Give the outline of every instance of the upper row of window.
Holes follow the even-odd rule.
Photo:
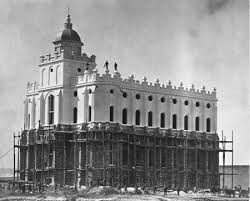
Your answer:
[[[140,94],[136,94],[135,96],[138,101],[141,97],[141,96]],[[173,104],[177,104],[177,99],[173,98],[172,100]],[[127,93],[125,92],[124,91],[122,95],[125,99],[127,97]],[[150,101],[154,100],[153,99],[153,98],[150,94],[148,97],[149,102]],[[165,102],[165,98],[163,97],[162,96],[160,100],[163,104]],[[185,106],[189,105],[189,101],[187,100],[185,100],[184,103],[184,105],[187,105]],[[197,108],[198,107],[200,106],[200,102],[197,101],[195,104]],[[210,103],[207,103],[206,107],[209,108],[211,107]],[[112,93],[113,95],[114,91],[112,88],[110,91],[111,95]]]

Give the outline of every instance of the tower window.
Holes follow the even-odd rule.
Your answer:
[[[163,128],[165,127],[165,114],[163,113],[161,113],[160,118],[160,127]]]
[[[51,67],[50,72],[53,72],[53,68],[52,69]]]
[[[127,124],[127,110],[125,107],[122,111],[122,122],[123,124]]]
[[[211,107],[210,103],[207,103],[207,108],[210,108]]]
[[[140,94],[136,94],[136,99],[140,99]]]
[[[92,111],[91,112],[92,109],[90,105],[88,108],[88,121],[90,122],[91,121],[91,117]]]
[[[173,129],[177,129],[177,116],[175,113],[172,117],[172,127]]]
[[[195,130],[198,131],[199,131],[199,117],[196,117],[195,120]]]
[[[188,116],[186,116],[188,115],[184,116],[184,130],[188,130]]]
[[[185,100],[184,103],[186,106],[189,104],[188,100]]]
[[[125,92],[123,92],[123,97],[126,98],[127,97],[127,93]]]
[[[110,93],[113,94],[114,92],[114,90],[112,89],[110,89]]]
[[[211,124],[210,126],[210,118],[207,118],[206,123],[206,132],[210,132],[211,129],[210,128]]]
[[[199,107],[200,105],[200,103],[198,102],[196,102],[196,107]]]
[[[110,121],[113,122],[114,120],[114,107],[112,106],[110,106]]]
[[[153,115],[151,111],[149,112],[148,113],[148,126],[152,126],[153,122]]]
[[[77,97],[77,91],[74,91],[74,97]]]
[[[92,92],[91,88],[90,90],[89,88],[89,94],[93,93]]]
[[[78,108],[74,107],[73,112],[73,123],[77,123],[77,109]]]
[[[173,104],[176,104],[177,103],[177,99],[174,98],[173,100]]]
[[[149,97],[148,95],[148,100],[151,101],[152,101],[153,97],[150,95]]]
[[[49,119],[49,124],[53,124],[54,122],[54,96],[52,95],[51,94],[48,98],[48,114],[49,118],[48,121]]]
[[[76,70],[80,73],[81,72],[81,68],[79,68]]]
[[[136,110],[135,116],[136,116],[135,120],[135,124],[138,125],[140,125],[140,110]]]
[[[162,103],[165,102],[165,98],[163,97],[161,97],[161,101]]]

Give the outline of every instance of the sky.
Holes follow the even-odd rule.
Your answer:
[[[182,81],[189,89],[193,83],[200,90],[204,84],[207,90],[217,89],[218,107],[218,132],[220,136],[222,130],[229,140],[233,129],[234,134],[234,164],[249,164],[249,41],[248,0],[125,0],[27,0],[0,0],[0,121],[1,138],[0,147],[0,157],[13,146],[13,132],[18,132],[23,128],[24,102],[27,82],[38,80],[39,76],[38,65],[40,56],[53,51],[53,42],[58,32],[62,31],[67,13],[67,5],[69,4],[73,27],[81,37],[84,44],[83,51],[89,55],[96,54],[98,71],[103,72],[103,65],[106,59],[112,64],[117,61],[119,71],[125,78],[132,74],[140,81],[145,76],[153,83],[158,77],[161,83],[166,84],[170,79],[177,87]],[[0,168],[13,167],[13,152],[10,152],[0,160]],[[227,154],[226,160],[227,164],[231,164],[231,155]]]

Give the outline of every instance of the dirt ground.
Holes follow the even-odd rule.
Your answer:
[[[176,191],[167,193],[169,194],[164,197],[163,192],[156,192],[156,195],[150,194],[123,194],[119,193],[115,188],[109,187],[97,187],[86,190],[87,189],[80,189],[77,193],[71,188],[62,187],[55,190],[53,187],[45,189],[42,193],[29,193],[27,192],[23,194],[15,189],[10,190],[4,189],[0,189],[0,201],[17,201],[15,200],[22,201],[43,201],[71,201],[69,200],[76,201],[145,201],[205,201],[238,201],[242,200],[246,201],[250,198],[234,198],[214,196],[207,194],[205,195],[197,193],[188,193],[180,192],[180,196],[178,196]]]

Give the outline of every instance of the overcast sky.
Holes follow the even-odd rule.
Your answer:
[[[249,164],[249,65],[248,60],[249,56],[248,0],[125,0],[70,0],[70,10],[73,27],[79,34],[84,44],[83,51],[90,55],[94,53],[97,57],[97,64],[100,72],[106,59],[112,64],[116,61],[123,78],[133,74],[135,78],[141,80],[144,75],[152,82],[158,78],[165,84],[170,80],[177,86],[182,81],[186,87],[190,87],[193,82],[196,88],[201,88],[204,84],[209,91],[216,86],[218,101],[218,133],[223,129],[229,140],[234,129],[235,151],[235,164]],[[0,0],[0,7],[0,103],[0,127],[1,133],[0,156],[12,147],[12,135],[23,127],[23,115],[24,108],[23,103],[25,96],[27,82],[38,80],[38,65],[40,55],[53,51],[53,42],[56,36],[63,28],[67,13],[67,1],[57,0]],[[0,167],[12,167],[12,152],[0,160]],[[230,163],[230,155],[228,154],[227,162]]]

